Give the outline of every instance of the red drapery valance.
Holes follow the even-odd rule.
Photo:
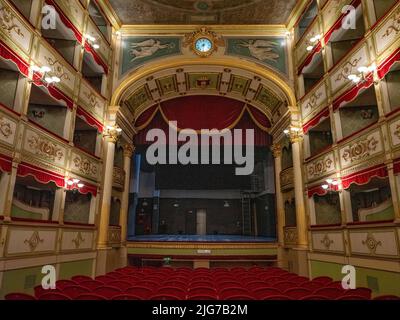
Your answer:
[[[40,86],[45,87],[50,95],[57,100],[65,102],[67,107],[72,110],[74,104],[72,99],[62,92],[62,91],[52,84],[45,84],[41,79],[42,77],[40,73],[35,73],[33,78],[34,82],[33,82],[36,86]]]
[[[80,192],[78,193],[85,194],[92,194],[92,196],[96,197],[97,195],[97,186],[83,182],[84,186],[80,188],[78,187],[73,187],[75,186],[69,187],[67,185],[67,189],[70,190],[76,190]]]
[[[383,79],[390,70],[393,65],[397,62],[400,61],[400,48],[399,48],[393,52],[385,61],[381,63],[379,67],[377,72],[380,79]]]
[[[81,118],[89,125],[95,128],[101,133],[103,132],[104,128],[103,124],[101,123],[91,115],[85,110],[82,107],[78,106],[77,111],[77,115]]]
[[[47,184],[51,182],[54,182],[58,187],[63,188],[65,185],[65,180],[64,176],[35,166],[27,163],[21,163],[18,167],[17,174],[18,176],[23,177],[32,176],[37,181],[44,184]]]
[[[344,20],[350,12],[346,12],[341,15],[335,23],[324,36],[325,43],[328,43],[333,33],[338,30],[342,28],[342,25]],[[349,4],[352,6],[355,8],[356,8],[361,4],[361,0],[354,0]]]
[[[350,175],[342,179],[342,183],[343,189],[349,189],[352,184],[363,185],[368,184],[371,180],[373,178],[386,178],[388,175],[388,171],[386,165],[377,165],[379,166],[372,167]]]
[[[47,4],[54,7],[61,20],[66,27],[73,31],[75,37],[79,43],[82,43],[82,34],[68,18],[59,7],[54,0],[46,0],[46,4]]]
[[[398,159],[394,161],[394,174],[396,175],[400,174],[400,159]]]
[[[322,47],[321,42],[318,42],[318,43],[313,50],[309,53],[304,62],[300,65],[298,69],[298,73],[296,74],[300,75],[304,69],[305,68],[309,65],[310,65],[315,55],[321,51],[322,49]]]
[[[12,159],[10,157],[3,155],[0,154],[0,170],[4,172],[11,172],[12,168]]]
[[[219,130],[228,129],[254,129],[256,145],[268,145],[270,141],[268,130],[270,123],[267,117],[260,111],[253,107],[246,105],[242,102],[223,97],[207,96],[194,96],[170,100],[165,102],[160,105],[150,108],[141,114],[135,123],[136,128],[140,131],[136,138],[138,144],[148,144],[145,139],[147,131],[155,128],[160,129],[167,133],[169,129],[168,123],[171,121],[176,121],[178,127],[174,130],[191,129],[196,131],[199,135],[202,129],[215,129]]]
[[[29,73],[29,64],[20,57],[2,41],[0,39],[0,56],[5,59],[11,61],[16,64],[16,65],[18,69],[24,76],[28,77]]]
[[[370,87],[374,84],[373,74],[371,73],[366,77],[365,81],[362,81],[345,92],[340,96],[334,100],[333,104],[333,108],[334,112],[336,110],[345,104],[355,100],[360,92],[361,91]]]
[[[303,130],[305,134],[313,127],[314,127],[319,124],[322,120],[330,116],[330,113],[329,108],[326,108],[303,126]]]
[[[315,195],[323,196],[328,194],[328,190],[321,187],[323,186],[320,185],[318,186],[310,187],[308,190],[308,197],[311,198]],[[340,190],[339,189],[339,187],[337,186],[331,186],[331,190],[336,191]]]
[[[105,74],[108,74],[108,66],[102,59],[98,54],[94,48],[86,41],[84,46],[86,51],[90,53],[93,57],[96,63],[104,69]]]

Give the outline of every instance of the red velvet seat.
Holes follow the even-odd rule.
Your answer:
[[[317,283],[319,283],[323,285],[327,285],[333,282],[333,279],[329,277],[323,276],[319,277],[317,277],[312,280],[312,282]]]
[[[178,287],[162,287],[156,291],[155,294],[170,294],[177,297],[181,300],[185,300],[187,295],[187,291],[182,289]]]
[[[155,290],[159,288],[161,284],[161,280],[160,282],[149,281],[147,280],[143,280],[141,281],[137,281],[139,282],[135,283],[135,286],[145,287],[151,289],[151,290]]]
[[[367,288],[360,287],[352,290],[345,290],[345,294],[348,295],[362,296],[366,298],[367,299],[371,299],[372,291],[371,289]]]
[[[247,301],[254,300],[254,297],[250,295],[242,294],[233,294],[235,295],[230,295],[224,296],[222,300],[242,300]]]
[[[391,295],[383,295],[381,296],[376,297],[372,300],[400,300],[400,297],[399,296]]]
[[[216,287],[220,289],[234,287],[241,287],[241,283],[237,281],[221,281],[223,282],[218,282],[216,283]]]
[[[152,295],[153,294],[153,290],[149,288],[140,286],[132,286],[126,290],[126,293],[138,296],[142,298],[142,299],[146,299]]]
[[[131,283],[127,281],[119,280],[115,280],[117,281],[112,281],[108,283],[107,284],[107,285],[115,287],[121,289],[123,291],[132,286],[132,283]]]
[[[365,297],[366,296],[358,295],[354,295],[346,294],[342,296],[341,296],[335,299],[338,300],[370,300]]]
[[[119,288],[108,286],[104,285],[106,286],[99,287],[94,290],[93,293],[100,295],[106,298],[107,299],[112,299],[113,296],[123,293],[122,292]]]
[[[343,290],[344,290],[343,285],[342,287],[342,282],[340,281],[336,281],[332,282],[326,285],[325,287],[328,288],[337,288]]]
[[[113,271],[114,272],[110,272],[106,274],[106,276],[111,277],[117,280],[121,275],[121,273]]]
[[[179,297],[175,296],[171,294],[156,294],[152,296],[151,296],[149,300],[183,300]]]
[[[265,288],[266,285],[265,282],[259,281],[252,281],[254,282],[250,282],[244,285],[245,288],[251,291],[252,291],[259,288]]]
[[[300,287],[312,290],[313,291],[317,290],[323,287],[325,287],[325,286],[317,282],[305,282],[300,285]]]
[[[324,296],[332,300],[333,300],[345,294],[344,290],[342,289],[343,290],[336,288],[321,288],[314,291],[314,293],[312,294]]]
[[[119,294],[121,295],[117,295],[112,298],[112,300],[142,300],[144,299],[140,297],[132,294]]]
[[[162,286],[166,286],[177,287],[184,289],[185,291],[189,283],[178,280],[168,280],[164,282],[163,281]]]
[[[259,288],[252,291],[254,296],[261,300],[265,299],[266,297],[273,296],[281,295],[282,294],[278,289],[270,287],[266,287],[262,288]]]
[[[88,276],[84,276],[78,275],[79,276],[74,276],[70,279],[72,280],[79,284],[83,282],[84,281],[93,280],[92,278]]]
[[[219,292],[219,296],[221,300],[224,300],[228,298],[226,297],[241,295],[249,296],[251,295],[250,291],[244,288],[240,287],[226,287],[228,288],[221,289]]]
[[[309,295],[301,298],[300,300],[332,300],[330,299],[329,298],[325,296],[312,294],[313,295]]]
[[[205,280],[200,281],[194,280],[192,283],[191,281],[188,287],[190,288],[191,287],[212,287],[214,286],[214,282],[210,281],[203,281]]]
[[[67,286],[76,285],[78,285],[78,283],[74,281],[70,280],[60,280],[56,281],[56,288],[61,290]]]
[[[308,289],[302,288],[291,288],[284,291],[284,295],[286,295],[293,299],[295,299],[297,300],[302,298],[306,296],[308,296],[312,294],[312,291]]]
[[[285,295],[270,295],[272,296],[267,296],[261,300],[291,300],[290,297],[289,297]]]
[[[42,294],[39,298],[39,300],[70,300],[72,299],[68,296],[64,294],[57,292],[47,292],[49,293]]]
[[[280,281],[282,282],[277,282],[273,284],[273,288],[274,287],[281,291],[282,292],[284,292],[286,290],[294,287],[293,283],[288,281]]]
[[[188,295],[217,295],[217,290],[214,288],[210,287],[206,287],[200,286],[202,287],[190,287],[188,290]]]
[[[215,280],[209,275],[196,275],[192,277],[191,276],[191,281],[207,281],[212,282]]]
[[[42,285],[39,285],[34,288],[34,293],[36,298],[39,298],[42,294],[50,292],[59,292],[59,289],[49,289],[47,290],[42,287]]]
[[[274,285],[275,283],[284,281],[284,279],[280,277],[270,277],[272,278],[267,278],[263,279],[266,284],[270,286]]]
[[[104,275],[100,276],[95,277],[95,280],[98,281],[102,282],[102,283],[106,284],[108,283],[116,280],[115,278]]]
[[[5,295],[4,299],[7,300],[13,300],[17,301],[28,300],[36,300],[36,298],[35,297],[28,294],[22,293],[10,293],[6,295]]]
[[[107,300],[106,298],[100,295],[92,293],[86,293],[79,295],[73,300],[83,300],[87,301],[94,300]]]
[[[90,289],[92,291],[97,288],[104,285],[104,283],[100,281],[94,280],[88,280],[80,283],[81,286]]]
[[[89,289],[82,286],[76,285],[72,286],[67,286],[61,290],[61,294],[62,293],[68,296],[72,299],[81,294],[88,293],[92,292]]]
[[[293,283],[293,284],[298,286],[309,281],[309,279],[305,277],[299,276],[296,277],[289,280],[287,280]]]
[[[187,300],[201,301],[212,300],[218,300],[218,296],[217,295],[205,294],[194,294],[192,295],[188,295]]]

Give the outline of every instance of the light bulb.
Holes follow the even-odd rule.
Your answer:
[[[357,76],[355,77],[351,80],[355,83],[356,83],[360,82],[361,78]]]
[[[40,69],[40,70],[42,73],[46,73],[51,71],[51,68],[48,66],[42,66]]]
[[[73,181],[73,183],[77,184],[76,183],[80,182],[80,180],[75,178],[76,179],[71,180]]]
[[[54,81],[52,77],[46,77],[44,80],[48,83],[50,84],[54,82]]]
[[[285,135],[286,133],[286,135],[289,134],[289,130],[287,129],[283,131]]]
[[[61,82],[61,79],[59,77],[53,76],[52,78],[53,82],[57,83]]]
[[[83,183],[79,183],[77,186],[79,187],[77,188],[81,188],[85,186],[84,185]]]
[[[362,73],[365,73],[369,71],[369,68],[365,67],[366,66],[362,66],[358,68],[358,71]]]
[[[333,185],[336,186],[340,183],[339,182],[335,180],[335,181],[332,182]]]
[[[93,44],[93,48],[95,49],[99,49],[101,47],[97,44]]]
[[[39,66],[33,65],[32,67],[31,65],[31,69],[33,72],[37,72],[41,71],[41,68]]]
[[[370,72],[372,72],[376,70],[377,68],[376,64],[374,63],[368,68]]]
[[[323,187],[322,188],[325,190],[326,190],[330,187],[329,186],[325,184],[321,186]]]
[[[313,37],[309,39],[311,40],[309,41],[314,42],[318,40],[314,37]]]
[[[313,50],[313,46],[309,46],[305,49],[308,51],[312,51]]]
[[[116,131],[119,133],[123,132],[122,131],[122,129],[120,128],[116,128]]]
[[[71,180],[68,180],[67,183],[70,187],[71,186],[75,183]]]
[[[357,76],[353,74],[350,74],[348,77],[349,80],[352,80],[356,78]]]

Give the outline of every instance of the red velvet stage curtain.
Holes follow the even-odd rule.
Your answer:
[[[148,144],[152,142],[146,142],[146,135],[149,130],[157,128],[162,130],[166,133],[168,138],[168,121],[176,121],[178,130],[187,129],[191,129],[200,133],[200,129],[216,129],[220,130],[227,129],[253,129],[255,136],[255,145],[264,146],[270,145],[272,139],[266,131],[271,127],[269,120],[261,111],[242,102],[223,97],[209,96],[192,96],[167,101],[158,106],[151,107],[141,114],[135,123],[135,127],[140,131],[136,137],[136,144]],[[245,132],[242,136],[245,137]]]

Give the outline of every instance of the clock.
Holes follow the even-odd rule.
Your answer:
[[[207,57],[211,55],[218,50],[218,46],[224,46],[225,44],[224,40],[214,32],[205,27],[203,27],[198,30],[191,33],[185,35],[185,39],[182,47],[188,47],[196,54],[201,57]]]
[[[211,40],[209,38],[201,37],[195,41],[195,50],[199,52],[200,53],[205,54],[209,52],[213,49],[213,44]]]

